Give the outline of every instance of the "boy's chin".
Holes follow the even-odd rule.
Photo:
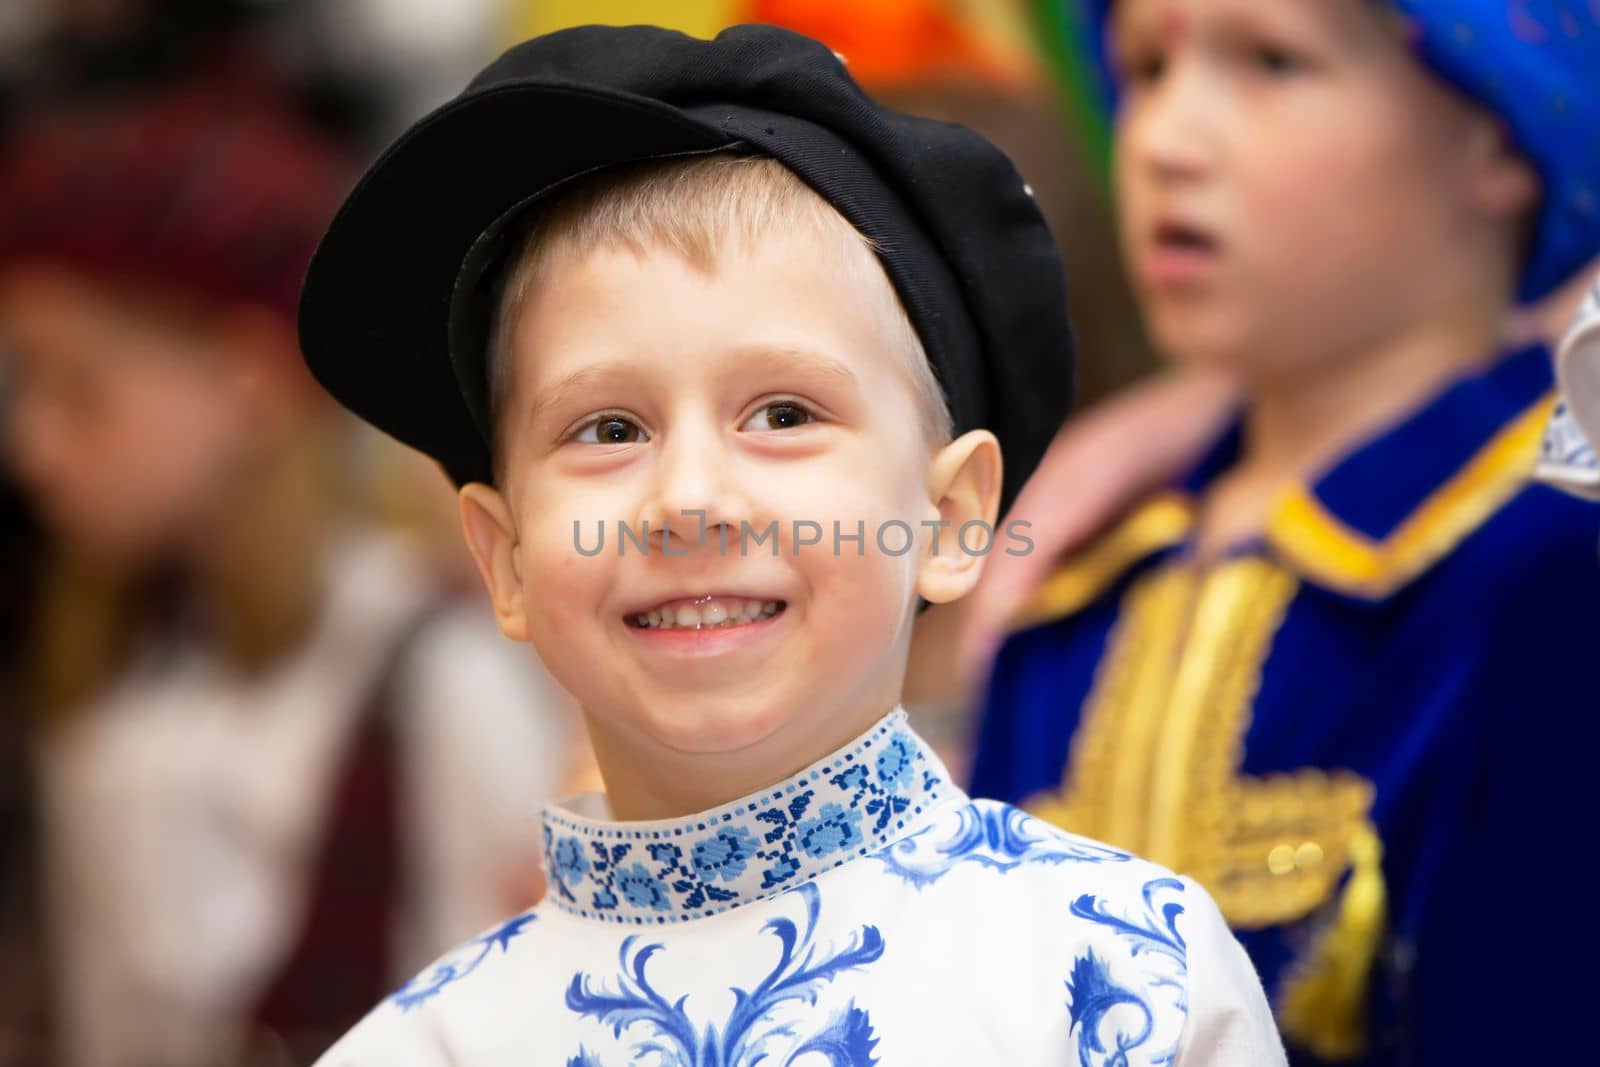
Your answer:
[[[1248,349],[1244,331],[1221,308],[1189,307],[1166,307],[1156,304],[1147,310],[1146,319],[1151,337],[1157,348],[1168,361],[1178,366],[1199,370],[1238,371]]]
[[[662,694],[660,700],[652,700],[649,707],[634,710],[633,725],[619,724],[625,729],[640,729],[654,739],[662,748],[685,755],[735,754],[755,748],[772,738],[794,714],[787,701],[774,697],[763,698],[755,694],[700,694],[680,696]]]

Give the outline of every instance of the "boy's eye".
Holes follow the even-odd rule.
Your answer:
[[[1281,76],[1292,73],[1300,69],[1302,65],[1298,57],[1280,48],[1269,46],[1259,46],[1251,50],[1251,61],[1261,72],[1275,76]]]
[[[754,413],[741,429],[753,431],[781,430],[794,428],[813,421],[811,413],[805,408],[797,403],[789,401],[768,403]]]
[[[632,420],[622,416],[608,415],[597,419],[580,428],[573,438],[576,442],[606,445],[612,445],[634,443],[648,439],[641,428]]]
[[[1162,76],[1165,66],[1165,58],[1160,52],[1150,51],[1132,57],[1124,63],[1126,81],[1134,85],[1147,85],[1155,82]]]

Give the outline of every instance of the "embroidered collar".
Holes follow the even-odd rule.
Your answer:
[[[565,911],[604,921],[653,925],[708,916],[791,889],[845,863],[889,845],[924,826],[937,808],[966,799],[937,756],[908,725],[898,707],[852,743],[771,788],[706,812],[678,819],[644,822],[614,822],[585,816],[574,809],[604,801],[593,794],[544,809],[544,857],[551,903]]]
[[[1394,594],[1447,555],[1527,485],[1554,402],[1551,355],[1544,346],[1512,351],[1486,370],[1459,379],[1397,425],[1355,448],[1314,483],[1294,487],[1277,502],[1262,546],[1306,580],[1347,596],[1376,601]],[[1158,553],[1181,549],[1192,533],[1199,494],[1237,459],[1241,435],[1236,421],[1187,477],[1172,490],[1153,498],[1095,544],[1065,561],[1022,611],[1015,625],[1028,626],[1077,612],[1137,564]]]
[[[1600,499],[1600,456],[1574,418],[1564,399],[1557,404],[1546,428],[1535,473],[1541,481],[1587,499]]]

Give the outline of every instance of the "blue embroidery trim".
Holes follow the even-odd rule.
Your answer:
[[[623,923],[656,924],[707,916],[795,887],[858,856],[865,856],[916,830],[922,817],[946,795],[946,772],[933,753],[906,727],[904,713],[896,711],[857,743],[758,797],[673,823],[611,824],[581,822],[557,809],[545,810],[544,840],[553,905],[582,916]]]
[[[782,952],[776,965],[753,990],[733,989],[733,1007],[727,1019],[698,1028],[686,1013],[687,996],[671,1000],[652,986],[646,971],[651,957],[664,950],[661,943],[640,944],[632,934],[621,943],[615,993],[586,973],[575,974],[565,996],[568,1009],[610,1026],[615,1039],[636,1025],[645,1026],[650,1037],[631,1046],[629,1062],[648,1062],[679,1067],[751,1067],[765,1063],[789,1063],[814,1052],[836,1067],[874,1067],[876,1044],[869,1015],[850,1000],[814,1034],[802,1035],[794,1022],[778,1023],[770,1017],[786,1001],[815,1005],[821,987],[845,972],[866,967],[883,956],[884,942],[878,930],[869,924],[856,929],[842,949],[820,948],[813,943],[821,907],[817,887],[807,883],[796,890],[805,905],[805,925],[802,931],[788,917],[769,920],[762,930],[779,938]],[[582,1046],[566,1067],[600,1067],[606,1061]],[[774,1059],[774,1044],[793,1044],[786,1057]]]
[[[1579,428],[1569,409],[1565,399],[1560,399],[1554,409],[1541,444],[1540,463],[1552,465],[1572,473],[1600,473],[1600,458],[1596,454],[1595,449]]]
[[[446,987],[466,977],[478,968],[497,945],[503,952],[508,950],[510,942],[528,925],[536,920],[537,915],[530,911],[508,920],[499,927],[456,949],[429,970],[411,979],[387,998],[404,1012],[410,1011],[436,996]]]

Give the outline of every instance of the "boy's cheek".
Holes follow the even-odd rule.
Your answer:
[[[798,465],[762,482],[762,490],[750,502],[766,513],[788,520],[807,520],[821,523],[831,531],[831,521],[881,523],[897,519],[915,524],[928,504],[923,487],[928,473],[928,458],[898,440],[863,441],[860,447],[842,451],[827,462]]]
[[[537,523],[524,525],[520,531],[519,551],[523,569],[523,584],[534,594],[559,587],[576,588],[593,583],[612,566],[615,556],[615,520],[604,521],[604,546],[598,540],[602,524],[595,518],[575,515],[564,519],[552,516]]]
[[[522,575],[529,641],[557,682],[577,694],[593,681],[590,665],[602,661],[608,653],[603,605],[609,603],[610,577],[617,563],[612,551],[587,559],[572,550],[571,545],[552,540],[525,545]]]
[[[846,549],[847,565],[812,575],[809,585],[815,611],[825,615],[835,623],[824,629],[822,640],[844,651],[846,656],[867,649],[881,649],[885,641],[892,639],[911,602],[915,588],[917,554],[913,551],[902,555],[886,555],[872,544],[870,537],[861,556],[857,557],[853,546]]]

